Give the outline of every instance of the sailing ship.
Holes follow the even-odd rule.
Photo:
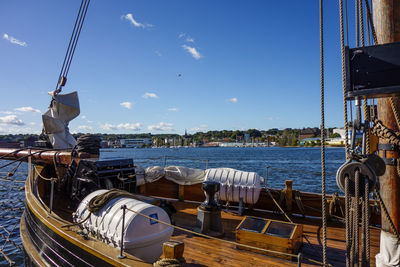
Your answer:
[[[400,248],[397,241],[399,228],[398,203],[399,185],[394,182],[398,176],[395,162],[398,137],[380,136],[379,146],[371,134],[381,135],[375,126],[397,129],[390,112],[378,102],[378,121],[366,116],[362,123],[360,103],[363,99],[368,109],[367,98],[398,95],[399,82],[395,87],[390,79],[376,85],[360,86],[366,77],[354,75],[353,70],[364,70],[359,64],[366,64],[356,55],[366,55],[367,59],[383,59],[394,58],[391,63],[399,68],[399,50],[384,45],[385,51],[377,53],[378,45],[353,49],[344,49],[342,33],[342,47],[346,71],[344,75],[345,101],[355,99],[359,117],[352,124],[353,132],[364,129],[365,137],[363,152],[357,152],[353,147],[345,148],[349,159],[338,171],[337,179],[346,196],[326,195],[323,188],[321,195],[293,190],[291,181],[287,181],[284,190],[269,189],[257,173],[224,168],[201,170],[174,166],[141,168],[135,165],[133,159],[99,159],[99,139],[94,136],[83,136],[76,141],[68,131],[68,122],[79,115],[79,104],[77,93],[61,94],[72,57],[78,38],[72,38],[59,79],[58,87],[51,94],[52,100],[49,109],[43,116],[44,132],[50,144],[50,148],[0,148],[0,158],[15,161],[27,161],[29,173],[25,185],[26,208],[21,219],[20,230],[27,266],[215,266],[219,265],[236,266],[250,265],[259,266],[351,266],[358,265],[399,266]],[[400,19],[399,9],[395,1],[374,1],[375,29],[367,0],[365,4],[368,15],[368,25],[379,37],[374,44],[400,40],[399,34],[386,36],[385,27],[393,26],[392,15]],[[72,36],[79,37],[89,1],[83,0]],[[377,200],[368,198],[375,187],[379,189],[376,176],[380,176],[380,193],[376,189]],[[363,14],[363,2],[358,0],[359,15]],[[395,101],[393,111],[398,107],[397,97]],[[380,153],[374,153],[374,144]]]

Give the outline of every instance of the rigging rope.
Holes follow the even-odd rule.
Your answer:
[[[61,92],[62,88],[65,84],[68,74],[69,70],[75,51],[77,44],[86,15],[87,10],[90,2],[90,0],[82,0],[74,26],[68,46],[67,51],[65,55],[62,67],[59,76],[56,87],[55,94],[56,95]]]
[[[344,36],[343,15],[343,0],[339,0],[340,12],[340,27],[341,47],[341,51],[342,69],[342,73],[343,95],[343,106],[344,110],[345,142],[345,153],[346,159],[347,161],[350,157],[349,150],[348,129],[348,118],[347,107],[347,103],[345,95],[347,90],[347,80],[345,66],[346,66],[345,61],[345,57]],[[346,16],[346,27],[347,25],[347,15]],[[346,12],[347,14],[347,9],[346,8]],[[346,4],[347,4],[347,0],[346,0]]]
[[[323,263],[327,265],[327,256],[326,249],[327,245],[326,238],[327,233],[326,232],[327,217],[326,210],[326,199],[325,176],[325,132],[324,109],[324,66],[323,33],[323,0],[319,0],[320,25],[320,74],[321,96],[321,172],[321,176],[322,210],[322,218],[323,240],[322,244],[323,252]]]

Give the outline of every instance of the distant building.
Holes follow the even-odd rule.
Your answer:
[[[34,147],[35,145],[36,140],[37,142],[37,138],[33,136],[31,136],[26,139],[22,141],[21,142],[21,146],[24,147]]]
[[[0,141],[0,148],[20,148],[21,146],[19,142],[14,142]]]
[[[299,134],[299,138],[300,140],[312,138],[318,136],[320,133],[320,129],[315,127],[313,128],[308,128],[301,130]]]
[[[151,138],[136,138],[134,139],[120,139],[120,144],[122,148],[139,148],[145,146],[151,146],[153,142]]]
[[[244,140],[245,142],[249,142],[250,140],[250,134],[249,133],[245,133],[244,136]]]

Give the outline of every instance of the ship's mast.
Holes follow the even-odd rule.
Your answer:
[[[373,19],[377,36],[378,43],[383,44],[387,43],[400,42],[400,1],[396,0],[373,0]],[[384,175],[380,177],[380,189],[382,198],[387,208],[394,225],[398,232],[400,231],[400,177],[397,171],[397,166],[396,165],[386,165],[386,171]],[[397,125],[393,110],[390,102],[390,98],[382,98],[378,100],[378,117],[386,127],[395,131],[400,131]],[[386,233],[393,234],[393,230],[388,220],[382,211],[382,229],[381,240]],[[399,154],[395,151],[386,151],[386,157],[389,158],[395,158],[396,163],[399,159]],[[400,112],[400,97],[393,97],[393,102],[396,109]],[[387,246],[383,246],[381,241],[380,254],[383,255],[388,255],[385,253],[389,253]],[[387,143],[387,140],[380,140],[379,143]],[[399,260],[400,255],[391,255]],[[381,156],[385,151],[380,151]],[[399,245],[397,245],[397,249],[399,249]]]

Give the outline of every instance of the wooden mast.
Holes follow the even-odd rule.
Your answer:
[[[392,43],[400,41],[400,1],[396,0],[373,0],[373,19],[377,36],[378,44]],[[380,177],[380,188],[382,199],[387,208],[394,225],[398,233],[400,230],[400,178],[396,165],[386,165],[386,171],[384,175]],[[397,266],[400,260],[399,252],[400,248],[396,241],[392,227],[383,211],[381,216],[382,226],[380,248],[380,252],[377,256],[377,266]],[[386,127],[395,131],[400,131],[395,118],[391,104],[390,98],[382,98],[378,100],[378,117]],[[387,158],[393,158],[399,161],[399,154],[395,151],[379,151],[381,157],[385,152]],[[396,109],[400,112],[400,97],[393,97],[393,102]],[[387,140],[379,140],[381,144],[387,143]]]
[[[373,18],[379,44],[398,42],[400,41],[400,1],[396,0],[373,0]],[[400,178],[397,172],[396,166],[386,165],[386,171],[384,175],[380,177],[380,187],[382,198],[398,231],[400,230]],[[390,102],[390,98],[383,98],[378,100],[378,117],[384,125],[393,130],[399,131]],[[386,218],[382,213],[382,230],[393,233]],[[395,158],[399,161],[399,154],[394,151],[386,151],[386,158]],[[400,111],[399,97],[393,97],[393,101],[396,108]],[[380,140],[380,143],[387,143],[387,140]]]

